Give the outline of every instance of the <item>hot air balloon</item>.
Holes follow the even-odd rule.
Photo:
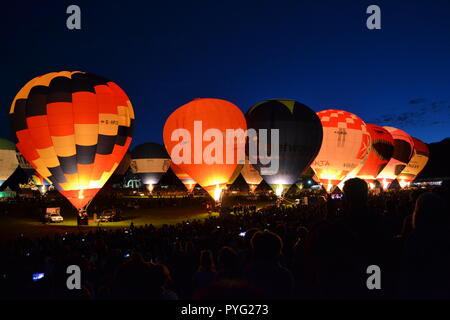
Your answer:
[[[66,197],[83,216],[83,208],[87,206],[115,170],[129,147],[134,125],[134,112],[129,99],[123,90],[116,84],[106,79],[89,73],[64,71],[51,73],[32,79],[20,90],[14,99],[10,111],[11,123],[17,142],[16,147],[40,175],[51,182],[60,193]]]
[[[367,129],[371,136],[371,144],[372,146],[368,156],[362,167],[357,174],[357,178],[358,177],[365,180],[370,186],[372,189],[374,186],[374,182],[379,173],[382,171],[392,157],[394,148],[394,140],[391,134],[384,128],[380,126],[366,123]]]
[[[377,179],[380,182],[384,189],[387,189],[393,180],[400,174],[412,157],[414,145],[413,139],[405,132],[399,129],[392,127],[384,127],[392,136],[394,140],[394,148],[392,157],[382,171],[378,174]]]
[[[18,163],[16,156],[15,146],[13,142],[2,138],[0,138],[0,187],[14,172],[17,169]]]
[[[363,120],[354,114],[342,110],[328,109],[317,113],[322,123],[324,133],[323,142],[319,153],[313,162],[311,166],[319,180],[326,188],[329,193],[333,186],[337,185],[351,173],[361,168],[370,150],[371,138],[366,126]]]
[[[174,173],[178,178],[185,186],[188,192],[189,193],[191,193],[193,191],[196,184],[196,181],[193,179],[186,173],[181,170],[180,167],[171,162],[170,168],[171,166],[172,170]]]
[[[150,143],[144,143],[137,146],[132,150],[131,155],[132,160],[130,165],[132,172],[138,174],[150,193],[152,192],[154,187],[160,180],[162,176],[170,167],[170,158],[163,145],[156,143],[148,142]]]
[[[256,130],[256,138],[249,137],[249,147],[248,154],[250,162],[275,192],[279,196],[293,184],[297,181],[301,174],[310,164],[319,151],[322,141],[323,133],[320,121],[315,112],[305,105],[294,100],[280,99],[274,99],[255,104],[246,114],[248,128]],[[251,151],[252,141],[259,146],[257,153]],[[278,141],[271,139],[275,139],[278,131]]]
[[[216,201],[220,200],[223,189],[233,176],[239,164],[243,164],[245,151],[245,137],[246,125],[245,118],[239,108],[230,102],[219,99],[201,98],[192,101],[178,108],[170,115],[166,121],[163,134],[165,146],[170,155],[173,162],[207,191]]]
[[[32,182],[37,188],[41,195],[45,195],[48,190],[48,189],[51,184],[37,172],[35,172],[30,178]]]
[[[263,179],[259,173],[253,166],[249,161],[248,157],[246,157],[245,162],[241,171],[241,173],[244,179],[249,186],[251,192],[253,193],[257,187],[261,182]]]
[[[52,183],[42,177],[23,156],[17,149],[16,151],[16,156],[20,167],[24,172],[28,178],[28,182],[35,186],[39,191],[43,196],[48,190],[48,188],[51,184]]]
[[[414,144],[413,155],[411,159],[406,166],[397,177],[397,181],[398,180],[401,187],[409,186],[410,184],[416,177],[425,167],[428,161],[429,157],[429,149],[427,145],[419,139],[412,137]]]

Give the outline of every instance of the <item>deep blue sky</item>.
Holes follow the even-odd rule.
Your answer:
[[[342,108],[355,113],[367,122],[395,126],[427,142],[439,141],[450,136],[450,1],[342,1],[330,0],[290,1],[276,0],[264,1],[242,0],[124,1],[72,0],[67,1],[17,1],[2,5],[1,35],[2,43],[2,73],[0,89],[1,103],[0,136],[10,137],[8,113],[11,101],[22,85],[35,76],[54,71],[67,70],[89,71],[106,77],[120,85],[127,93],[133,104],[137,118],[134,144],[150,141],[161,142],[164,121],[174,109],[194,98],[211,97],[227,99],[239,106],[244,112],[257,102],[271,98],[291,98],[306,104],[316,111],[332,107]],[[66,7],[71,4],[79,4],[82,12],[82,30],[72,32],[66,28]],[[381,7],[382,29],[371,31],[366,28],[366,7],[374,3]]]

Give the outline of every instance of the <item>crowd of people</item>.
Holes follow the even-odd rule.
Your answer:
[[[30,239],[21,234],[16,241],[1,245],[0,276],[0,296],[4,299],[139,299],[166,300],[191,299],[450,299],[450,187],[447,181],[433,190],[415,189],[370,194],[366,182],[357,178],[346,181],[343,199],[317,197],[307,204],[273,205],[260,209],[248,204],[241,205],[218,216],[159,227],[148,225],[117,229],[100,229],[90,232],[69,233],[37,239]],[[78,265],[81,270],[82,290],[67,290],[68,265]],[[381,289],[370,290],[367,285],[368,267],[376,265],[380,272]],[[33,281],[32,274],[41,274],[40,279]]]

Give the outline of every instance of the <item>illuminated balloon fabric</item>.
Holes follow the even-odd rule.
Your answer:
[[[414,145],[413,139],[405,132],[399,129],[392,127],[384,127],[392,136],[394,140],[394,149],[393,154],[387,165],[384,168],[376,178],[386,187],[400,174],[410,160],[412,156]]]
[[[304,104],[292,100],[282,99],[274,99],[259,103],[252,107],[246,114],[248,129],[252,128],[256,130],[259,138],[259,129],[268,129],[268,142],[269,140],[271,129],[279,129],[279,167],[277,172],[268,172],[274,174],[264,174],[263,169],[268,169],[269,165],[261,163],[261,150],[258,151],[259,156],[249,155],[249,159],[253,166],[260,174],[265,181],[275,190],[280,185],[285,189],[287,189],[298,180],[301,174],[311,163],[317,154],[322,143],[323,133],[321,123],[316,113]],[[271,155],[271,147],[269,142],[267,145],[267,155]],[[266,154],[266,149],[262,151]]]
[[[406,166],[402,171],[397,178],[399,182],[403,181],[409,183],[413,181],[416,177],[425,167],[428,161],[429,157],[429,149],[427,145],[419,139],[412,137],[414,144],[413,155],[411,159]]]
[[[394,140],[391,134],[384,128],[380,126],[366,123],[367,129],[371,136],[371,143],[372,147],[362,168],[358,171],[357,177],[363,179],[367,182],[373,182],[379,174],[387,164],[391,158],[393,154],[394,146]]]
[[[167,171],[170,166],[170,158],[163,145],[156,143],[148,142],[150,143],[144,143],[137,146],[132,150],[131,155],[132,160],[130,166],[133,172],[138,174],[145,185],[156,185],[160,180],[163,174]]]
[[[18,166],[18,162],[16,156],[15,146],[14,143],[8,140],[0,138],[0,186],[11,176]]]
[[[163,135],[166,148],[170,154],[173,162],[178,162],[174,158],[173,150],[183,139],[172,141],[171,137],[174,131],[178,129],[186,129],[191,138],[183,141],[190,150],[190,163],[176,163],[182,171],[186,173],[207,191],[213,197],[217,186],[223,188],[231,179],[237,168],[237,154],[240,153],[244,154],[245,141],[236,140],[233,149],[234,160],[229,163],[225,159],[227,153],[225,139],[223,139],[222,149],[217,145],[217,151],[222,151],[224,161],[214,162],[205,161],[204,154],[208,155],[207,151],[211,149],[210,145],[214,142],[202,140],[202,136],[194,135],[194,121],[201,121],[203,134],[210,129],[216,129],[220,131],[225,138],[227,128],[233,130],[241,129],[245,132],[246,128],[245,117],[237,106],[230,102],[220,99],[202,98],[193,100],[175,110],[168,118],[165,123]],[[202,159],[195,164],[195,154]],[[198,146],[199,152],[195,152],[195,146]],[[183,153],[175,155],[178,157],[183,156]]]
[[[175,165],[172,161],[170,166],[172,170],[177,177],[185,186],[188,191],[188,192],[192,192],[196,184],[196,181],[193,179],[187,174],[180,169],[179,166]]]
[[[47,186],[51,185],[51,182],[42,177],[23,156],[20,152],[16,150],[16,156],[20,167],[24,172],[28,178],[28,181],[30,181],[36,186],[43,186],[41,185]]]
[[[116,84],[104,78],[88,73],[62,71],[48,74],[32,79],[17,94],[12,104],[10,112],[11,122],[17,141],[16,147],[42,177],[51,181],[57,190],[61,193],[79,210],[89,203],[115,170],[131,143],[134,121],[134,112],[129,99],[123,90]]]
[[[324,133],[323,142],[319,153],[313,162],[311,166],[319,180],[326,186],[329,192],[331,187],[339,184],[351,172],[362,166],[370,150],[371,138],[364,121],[354,114],[342,110],[328,109],[317,113],[322,123]]]
[[[243,177],[246,182],[250,187],[251,188],[255,188],[260,184],[263,179],[259,173],[253,166],[249,161],[248,157],[246,157],[245,162],[241,171],[241,173]]]

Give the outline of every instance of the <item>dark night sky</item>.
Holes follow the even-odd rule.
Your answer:
[[[11,102],[20,87],[33,77],[53,71],[78,70],[99,74],[119,84],[127,93],[133,104],[137,118],[134,144],[149,141],[161,142],[164,122],[170,113],[179,106],[197,97],[211,97],[227,99],[239,106],[244,112],[257,102],[271,98],[288,98],[298,100],[317,111],[332,107],[342,108],[355,113],[370,123],[395,126],[426,142],[440,141],[450,134],[450,1],[330,1],[316,0],[306,1],[194,0],[172,1],[72,1],[10,1],[9,5],[2,4],[1,36],[2,42],[2,73],[0,89],[1,103],[0,136],[10,138],[8,114]],[[79,4],[82,12],[82,30],[72,32],[66,28],[66,7],[71,4]],[[366,7],[372,4],[380,5],[382,12],[382,30],[371,31],[366,28]]]

